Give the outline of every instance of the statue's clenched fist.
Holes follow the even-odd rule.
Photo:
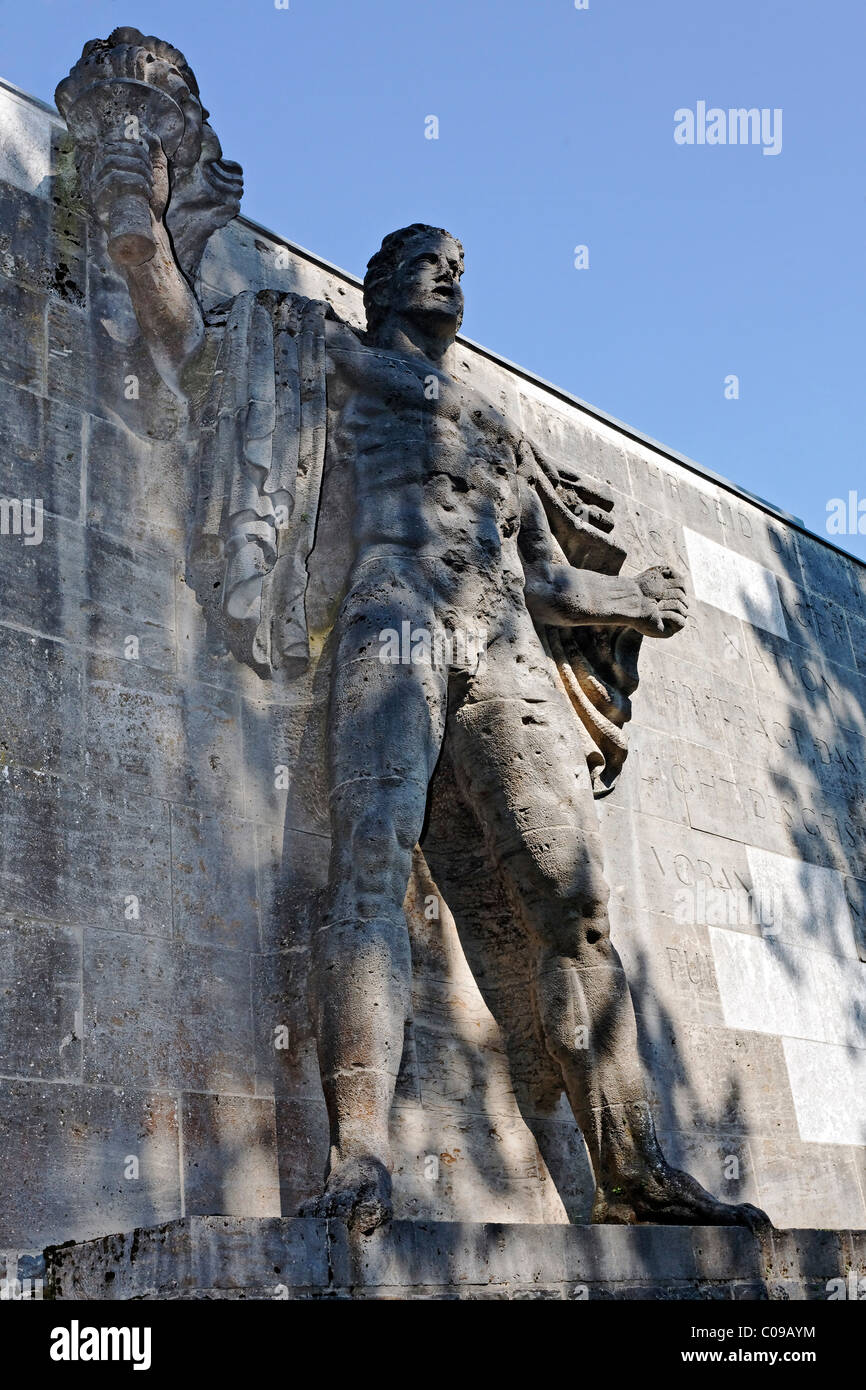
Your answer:
[[[646,636],[663,638],[669,637],[682,630],[686,623],[688,608],[684,577],[680,572],[669,566],[660,565],[649,568],[636,577],[636,583],[645,600],[645,611],[641,619],[633,625]]]

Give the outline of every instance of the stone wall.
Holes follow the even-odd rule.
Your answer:
[[[320,658],[303,681],[267,684],[211,644],[183,571],[192,479],[177,406],[150,369],[98,245],[89,248],[63,123],[25,95],[0,87],[0,497],[44,499],[44,538],[0,537],[0,1171],[0,1248],[28,1250],[197,1215],[289,1216],[322,1179],[325,1120],[305,999],[308,932],[329,849],[320,760],[327,677],[325,645],[344,530],[336,523],[314,551],[311,615]],[[746,497],[466,343],[459,370],[502,405],[538,445],[612,488],[629,572],[671,558],[691,573],[695,599],[687,631],[671,643],[644,643],[629,762],[616,794],[598,804],[614,901],[614,938],[629,971],[662,1142],[717,1194],[761,1204],[779,1227],[866,1227],[866,808],[862,787],[866,730],[866,568]],[[541,1110],[526,1103],[519,1068],[537,1066],[519,960],[494,884],[478,888],[510,968],[496,972],[447,911],[428,921],[429,869],[420,856],[407,901],[415,964],[415,1000],[394,1112],[396,1215],[431,1221],[550,1223],[586,1220],[592,1188],[584,1148],[564,1103]],[[247,287],[270,285],[329,299],[343,316],[361,321],[358,284],[242,219],[213,239],[201,267],[201,295],[209,303]],[[339,477],[330,481],[327,516],[340,517]]]

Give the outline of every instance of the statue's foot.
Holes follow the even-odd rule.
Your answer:
[[[714,1197],[688,1174],[669,1165],[663,1160],[651,1164],[638,1174],[620,1175],[597,1188],[591,1219],[594,1223],[628,1224],[645,1223],[696,1225],[744,1225],[757,1234],[765,1234],[773,1228],[766,1213],[749,1203],[729,1204]]]
[[[323,1195],[304,1203],[298,1215],[308,1217],[321,1217],[343,1220],[352,1228],[368,1234],[390,1220],[393,1215],[391,1175],[385,1165],[374,1156],[351,1157],[336,1163],[329,1173]]]

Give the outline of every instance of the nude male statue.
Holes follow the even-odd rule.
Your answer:
[[[372,1230],[392,1216],[389,1120],[410,1000],[411,956],[403,906],[414,846],[422,833],[430,780],[447,735],[460,788],[502,877],[532,958],[534,999],[547,1049],[560,1068],[569,1101],[588,1148],[597,1185],[593,1221],[762,1224],[768,1219],[750,1204],[726,1205],[666,1161],[658,1145],[638,1053],[635,1016],[627,981],[610,937],[605,879],[590,774],[573,712],[538,627],[626,626],[649,638],[668,639],[684,627],[687,610],[683,579],[671,568],[657,566],[632,579],[563,564],[517,429],[493,404],[454,376],[454,346],[463,311],[461,243],[442,230],[418,223],[386,237],[365,276],[366,333],[333,318],[326,323],[328,450],[350,466],[354,495],[353,563],[336,626],[329,727],[332,845],[329,886],[315,950],[319,1061],[332,1134],[325,1191],[307,1210]],[[159,151],[125,140],[105,148],[95,181],[147,194],[157,254],[139,264],[121,266],[144,338],[160,375],[180,394],[206,337],[199,303],[175,261],[164,223],[166,177]],[[382,633],[406,622],[429,633],[486,630],[485,659],[396,663],[382,659]]]

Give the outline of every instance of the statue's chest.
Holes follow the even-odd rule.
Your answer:
[[[341,374],[339,353],[335,360],[336,373],[343,377],[329,393],[331,428],[342,452],[375,455],[384,478],[396,467],[407,481],[425,482],[444,475],[454,480],[462,491],[472,490],[489,497],[506,497],[515,486],[516,468],[513,441],[506,421],[493,405],[467,385],[425,363],[364,349],[352,356],[350,373]]]

